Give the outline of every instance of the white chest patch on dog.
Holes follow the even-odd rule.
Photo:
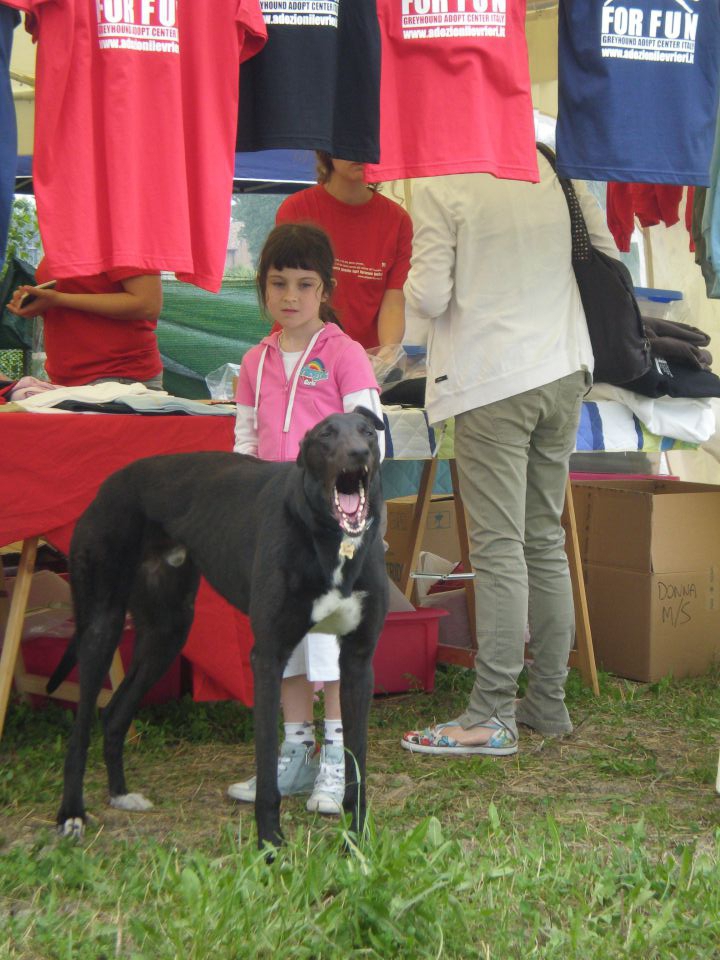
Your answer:
[[[362,602],[367,594],[362,591],[355,591],[348,597],[343,597],[337,589],[332,589],[315,601],[312,608],[313,632],[331,633],[340,636],[344,636],[356,629],[362,618]]]

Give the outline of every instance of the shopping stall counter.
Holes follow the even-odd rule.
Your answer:
[[[155,415],[49,412],[41,413],[5,412],[0,415],[0,447],[5,454],[6,480],[0,511],[0,546],[18,542],[23,544],[18,577],[12,603],[8,608],[5,650],[11,629],[21,631],[29,583],[32,576],[38,539],[42,538],[67,554],[75,522],[91,501],[101,483],[110,474],[137,459],[150,455],[232,449],[234,418],[230,416]],[[198,699],[233,697],[251,706],[253,693],[249,654],[252,641],[246,618],[202,581],[196,603],[196,615],[183,655],[193,664],[194,688]],[[430,455],[436,440],[422,410],[389,410],[386,417],[388,453],[422,460]],[[15,667],[6,651],[0,662],[0,735]],[[39,679],[31,692],[42,692]]]
[[[101,482],[114,471],[139,458],[152,455],[210,450],[228,450],[232,448],[234,419],[230,416],[150,416],[94,413],[13,413],[0,413],[0,445],[6,460],[5,488],[0,507],[0,546],[22,541],[24,545],[21,567],[31,577],[38,537],[42,537],[62,551],[67,552],[75,522],[93,498]],[[194,624],[183,654],[193,665],[196,698],[235,697],[248,705],[252,704],[252,677],[249,657],[252,640],[245,617],[225,602],[203,581],[198,595]],[[434,431],[422,409],[385,408],[387,457],[397,459],[422,460],[426,462],[419,498],[418,526],[423,530],[422,509],[427,507],[437,457],[452,459],[452,428]],[[642,448],[643,434],[631,420],[609,405],[603,417],[602,405],[585,405],[590,430],[579,433],[578,449],[589,449],[587,437],[604,449],[623,445],[628,449]],[[4,670],[0,660],[0,734],[14,664]],[[21,590],[13,598],[16,626],[21,629],[24,612]]]

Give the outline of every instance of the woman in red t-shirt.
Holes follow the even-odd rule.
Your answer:
[[[23,286],[16,289],[8,306],[9,311],[21,317],[43,316],[47,374],[52,382],[62,386],[78,386],[106,380],[140,382],[151,388],[162,389],[162,364],[155,331],[162,304],[161,275],[140,273],[137,268],[119,268],[96,276],[58,279],[54,288]],[[51,279],[42,260],[36,272],[37,283],[44,283]],[[21,308],[20,301],[25,293],[31,294],[34,300]]]
[[[404,304],[403,287],[409,268],[412,245],[412,223],[408,214],[400,205],[378,193],[365,182],[365,164],[334,158],[323,152],[318,152],[318,185],[289,196],[278,209],[275,222],[311,222],[323,228],[330,237],[334,250],[336,287],[332,297],[332,303],[344,331],[367,348],[400,343],[404,332]]]

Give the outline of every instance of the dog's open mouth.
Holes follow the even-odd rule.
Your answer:
[[[362,533],[366,525],[369,503],[367,492],[369,475],[367,466],[355,471],[344,470],[338,475],[333,491],[333,512],[342,530],[350,536],[357,536]]]

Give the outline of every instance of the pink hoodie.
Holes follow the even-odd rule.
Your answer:
[[[348,394],[365,389],[378,389],[372,366],[362,346],[348,336],[335,324],[329,322],[313,338],[298,362],[289,381],[286,377],[281,352],[278,344],[280,332],[273,333],[247,352],[243,358],[239,374],[236,399],[239,404],[254,407],[258,444],[258,457],[265,460],[284,461],[296,459],[303,436],[310,428],[330,414],[344,412],[343,399]]]

